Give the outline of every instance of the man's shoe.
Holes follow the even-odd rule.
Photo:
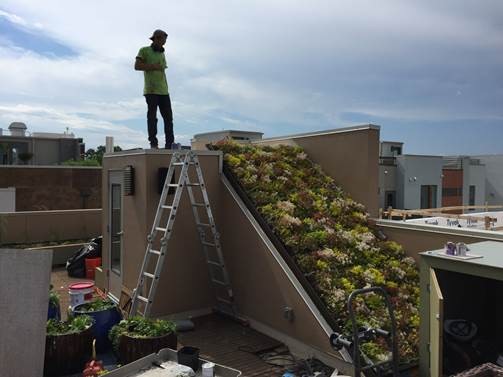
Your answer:
[[[169,143],[165,144],[165,149],[169,149],[168,150],[172,149],[172,144],[167,144]]]
[[[150,148],[153,149],[158,149],[158,145],[156,144],[150,144]]]

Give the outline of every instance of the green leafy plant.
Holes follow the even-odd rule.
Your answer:
[[[170,334],[176,332],[176,326],[173,321],[165,320],[144,318],[139,316],[135,316],[130,318],[122,320],[110,330],[108,337],[112,343],[115,350],[118,351],[119,342],[121,336],[125,335],[138,338],[158,337]]]
[[[47,320],[46,334],[51,336],[60,335],[64,335],[74,333],[78,333],[83,331],[87,329],[93,325],[93,319],[89,316],[84,315],[71,318],[65,322],[58,321],[54,319]]]
[[[115,303],[108,299],[103,299],[99,298],[94,300],[90,302],[79,306],[78,309],[79,312],[96,312],[110,309],[116,307]]]
[[[59,306],[60,302],[60,298],[57,292],[55,292],[52,288],[52,284],[49,293],[49,305],[52,306],[56,307]]]
[[[62,165],[69,166],[94,166],[98,167],[101,166],[100,162],[99,161],[95,159],[77,160],[72,159],[63,162]]]
[[[380,238],[380,234],[371,226],[364,206],[354,201],[317,165],[312,162],[301,148],[288,146],[263,147],[226,141],[215,144],[214,148],[223,151],[225,164],[235,176],[259,212],[286,247],[297,264],[337,322],[340,331],[351,333],[351,327],[346,306],[348,296],[356,289],[380,285],[390,294],[397,322],[401,361],[413,361],[418,356],[418,328],[419,282],[418,269],[413,259],[406,256],[400,245]],[[384,301],[374,294],[355,299],[355,311],[358,324],[367,327],[389,328],[390,322]],[[389,355],[390,347],[379,339],[363,347],[368,357],[375,361],[386,359]]]

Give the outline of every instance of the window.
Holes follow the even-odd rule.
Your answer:
[[[421,185],[421,189],[420,206],[421,209],[434,208],[438,207],[437,206],[437,185]]]
[[[402,153],[402,147],[396,146],[391,146],[390,149],[391,153],[396,156],[397,155],[401,155]]]
[[[470,185],[469,188],[469,204],[470,206],[474,206],[475,205],[475,201],[476,187],[475,185]]]

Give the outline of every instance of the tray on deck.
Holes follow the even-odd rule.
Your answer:
[[[157,354],[152,354],[137,360],[129,364],[123,366],[108,373],[107,376],[114,377],[123,377],[136,376],[140,377],[145,374],[147,377],[147,371],[152,368],[158,368],[152,363],[158,363],[160,364],[169,361],[177,362],[177,351],[167,348],[165,348],[160,350]],[[237,377],[241,376],[241,372],[237,370],[224,366],[215,363],[214,374],[215,377]],[[209,361],[199,358],[199,369],[196,373],[196,377],[202,376],[201,365]]]

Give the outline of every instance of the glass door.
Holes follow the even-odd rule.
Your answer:
[[[109,182],[109,222],[108,226],[109,234],[109,266],[110,270],[109,277],[109,291],[117,300],[120,296],[122,283],[122,242],[123,238],[122,221],[122,176],[123,172],[111,172]]]

